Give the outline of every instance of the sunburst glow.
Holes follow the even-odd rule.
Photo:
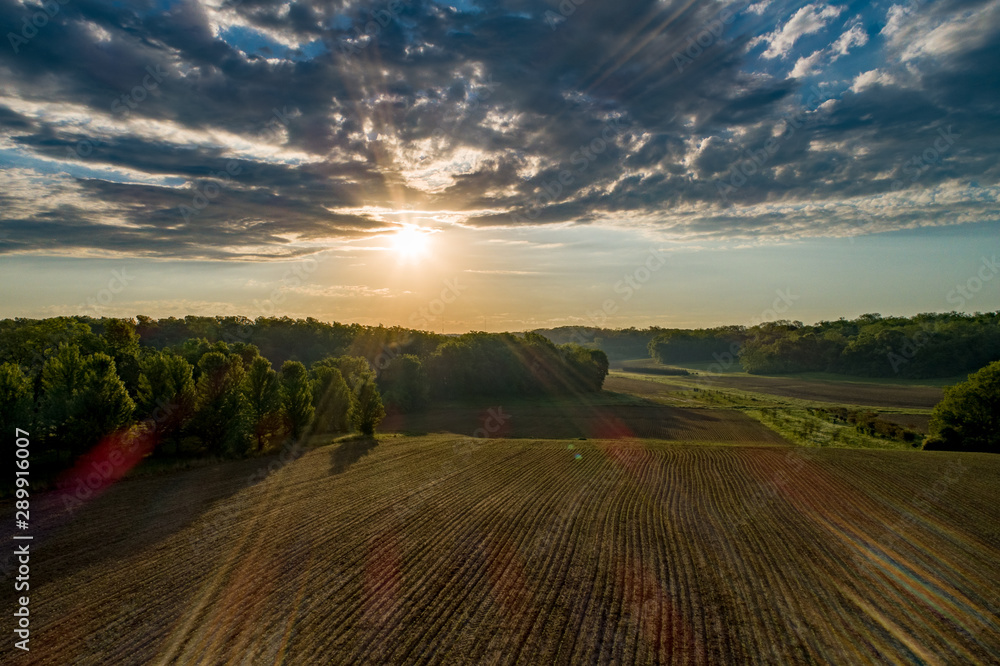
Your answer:
[[[416,226],[404,226],[391,236],[392,246],[400,260],[413,261],[417,260],[428,254],[430,243],[429,239],[430,233]]]

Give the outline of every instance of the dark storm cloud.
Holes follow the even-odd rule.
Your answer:
[[[0,224],[8,234],[0,252],[96,250],[184,256],[262,256],[302,252],[302,242],[351,237],[392,227],[362,207],[468,211],[467,224],[493,226],[642,218],[673,233],[763,236],[782,230],[810,233],[795,205],[941,186],[963,180],[985,189],[997,185],[1000,25],[996,1],[854,5],[806,29],[788,27],[803,3],[771,3],[764,13],[714,3],[635,1],[461,3],[459,8],[422,0],[366,3],[299,1],[288,6],[245,0],[220,10],[196,2],[112,4],[82,1],[50,4],[43,26],[24,28],[45,6],[0,0],[0,22],[10,30],[0,54],[0,140],[18,155],[17,187],[32,190],[25,179],[60,183],[60,197],[4,195]],[[790,78],[796,60],[832,43],[850,23],[867,25],[864,67],[842,58],[816,78]],[[192,200],[213,183],[218,193],[191,216]],[[760,53],[780,34],[784,44],[764,58]],[[938,26],[953,27],[953,32],[921,42]],[[942,136],[952,137],[946,149],[929,151]],[[978,12],[974,23],[962,23],[962,12]],[[785,209],[753,212],[765,202]],[[230,164],[240,173],[220,176]]]
[[[28,118],[4,106],[0,105],[0,127],[16,130],[29,130],[35,127],[35,124]]]

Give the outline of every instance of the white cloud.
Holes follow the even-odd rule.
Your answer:
[[[818,50],[809,56],[803,57],[798,60],[789,75],[794,78],[800,78],[820,72],[818,65],[823,58],[825,50]]]
[[[851,48],[855,46],[864,46],[868,41],[868,36],[860,24],[856,24],[846,31],[832,44],[828,48],[815,51],[811,55],[799,58],[790,73],[792,78],[801,78],[819,73],[821,69],[820,65],[824,63],[832,63],[849,53]]]
[[[818,4],[811,4],[802,8],[782,27],[763,38],[769,45],[767,50],[761,55],[765,58],[770,59],[787,56],[798,39],[805,35],[815,33],[826,27],[830,20],[841,14],[845,7],[825,6]]]
[[[477,148],[464,146],[445,154],[439,151],[436,157],[428,157],[433,154],[431,144],[433,140],[428,140],[413,142],[412,148],[405,148],[400,151],[400,174],[408,185],[416,189],[430,193],[441,192],[454,184],[456,176],[476,173],[490,154]]]
[[[973,188],[963,182],[948,181],[934,187],[847,198],[816,199],[806,203],[795,201],[777,201],[712,210],[700,205],[683,206],[659,215],[641,214],[626,222],[611,215],[597,223],[613,228],[635,228],[643,223],[660,237],[685,243],[713,240],[735,243],[745,241],[774,243],[781,240],[828,237],[846,237],[906,229],[939,227],[1000,220],[1000,210],[996,205],[1000,192],[997,186]]]
[[[124,227],[131,226],[124,215],[124,206],[111,202],[101,201],[85,196],[82,187],[76,179],[64,173],[46,174],[30,169],[16,167],[0,169],[0,189],[6,197],[3,206],[4,217],[29,219],[43,211],[51,214],[59,210],[75,209],[77,214],[97,220],[106,225]]]
[[[834,43],[831,48],[834,53],[837,57],[847,55],[852,47],[857,46],[863,46],[867,44],[869,37],[860,24],[856,24],[847,31],[842,34]]]
[[[1000,0],[995,0],[977,8],[958,12],[943,21],[941,15],[928,12],[916,12],[910,7],[895,5],[889,8],[885,25],[881,33],[887,40],[889,45],[899,56],[900,61],[907,62],[923,57],[939,57],[976,48],[993,38],[1000,27]]]
[[[904,29],[910,18],[910,9],[901,5],[893,5],[888,9],[886,23],[881,32],[882,35],[893,41]]]
[[[892,74],[878,69],[860,73],[854,80],[850,90],[856,93],[874,85],[881,85],[886,86],[896,84],[896,79]]]

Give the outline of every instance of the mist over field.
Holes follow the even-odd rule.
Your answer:
[[[2,663],[667,664],[1000,663],[1000,245],[1000,0],[682,2],[670,0],[301,0],[281,4],[247,0],[0,0],[0,431],[15,472],[0,483],[0,573],[7,639],[0,645]]]

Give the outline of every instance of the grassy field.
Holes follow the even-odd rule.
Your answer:
[[[738,360],[725,364],[714,361],[691,362],[663,365],[651,358],[630,359],[611,363],[612,369],[638,373],[653,373],[664,368],[684,370],[694,373],[725,375],[731,377],[739,376],[755,378],[769,377],[782,379],[801,380],[808,382],[863,384],[872,384],[894,386],[921,386],[942,388],[965,380],[968,375],[959,375],[942,378],[925,378],[917,379],[901,377],[872,377],[848,375],[825,372],[806,372],[777,375],[751,375],[744,370]]]
[[[256,459],[122,482],[69,517],[52,494],[35,499],[39,537],[32,555],[32,663],[695,663],[996,663],[1000,658],[1000,507],[1000,458],[990,455],[676,443],[650,439],[590,440],[482,439],[442,434],[346,441],[310,450],[282,467],[276,459]],[[247,483],[270,464],[274,473],[261,482]],[[10,640],[1,647],[0,658],[10,664]]]
[[[661,381],[678,386],[704,386],[710,388],[728,388],[811,401],[875,407],[930,409],[940,401],[943,394],[942,387],[965,379],[964,377],[946,380],[920,380],[860,378],[840,376],[827,373],[807,373],[777,376],[760,376],[730,369],[723,372],[714,372],[698,367],[709,364],[690,364],[682,366],[697,373],[690,376],[663,376],[641,372],[646,366],[657,365],[650,359],[644,363],[630,362],[614,373],[624,376]]]
[[[833,382],[804,379],[760,377],[744,375],[700,373],[688,376],[668,376],[618,371],[612,372],[604,384],[606,389],[669,405],[688,407],[715,407],[735,410],[759,421],[793,443],[808,446],[845,446],[859,448],[914,448],[928,432],[931,409],[941,398],[943,392],[938,387],[892,384]],[[893,440],[871,435],[859,430],[852,424],[836,421],[821,412],[831,409],[845,409],[853,412],[874,414],[879,421],[900,426],[912,432],[910,441]]]

